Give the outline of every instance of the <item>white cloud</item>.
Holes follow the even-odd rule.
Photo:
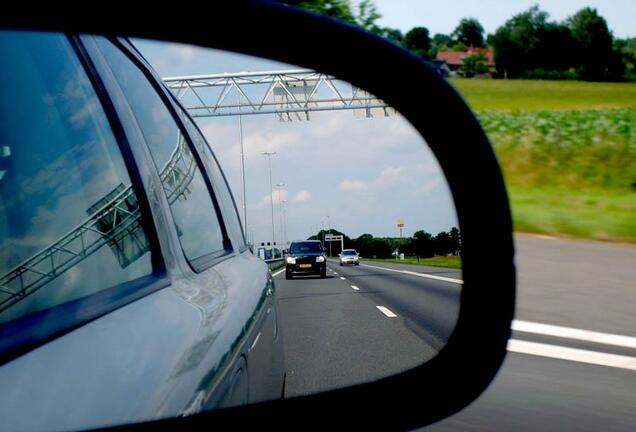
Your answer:
[[[406,171],[404,167],[388,167],[383,169],[378,177],[374,182],[377,187],[386,188],[399,186],[404,184],[408,182],[408,178]]]
[[[299,203],[304,203],[309,202],[312,198],[312,194],[307,191],[304,190],[297,193],[294,198],[293,201]]]
[[[154,65],[155,68],[161,70],[181,67],[190,63],[196,58],[197,50],[201,51],[196,46],[174,43],[164,43],[159,47],[163,56],[159,62]]]
[[[210,144],[214,148],[218,146],[218,143],[222,143],[223,145],[234,144],[238,147],[239,139],[239,130],[237,125],[217,122],[209,122],[203,125],[200,125],[202,131],[206,139]]]
[[[250,134],[244,137],[244,145],[246,153],[250,155],[258,155],[264,152],[280,152],[291,145],[301,143],[302,139],[298,134],[289,132],[274,132],[269,131],[265,132],[259,132]]]
[[[412,193],[417,196],[427,196],[440,187],[444,185],[443,180],[441,176],[436,176],[426,181],[422,184],[418,185],[412,189]],[[450,191],[448,191],[446,195],[450,196]]]
[[[380,178],[393,178],[401,176],[404,172],[404,168],[402,167],[388,167],[381,171]]]
[[[272,192],[271,199],[274,205],[278,205],[282,201],[287,201],[288,197],[288,191],[283,189],[280,190],[280,196],[278,190],[275,190]],[[262,207],[270,205],[270,194],[267,194],[260,200],[256,207]]]
[[[341,182],[340,182],[338,186],[339,190],[344,191],[363,191],[368,189],[367,185],[364,182],[356,180],[345,180]]]

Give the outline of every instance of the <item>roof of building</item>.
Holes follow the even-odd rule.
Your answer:
[[[495,66],[494,58],[494,54],[492,50],[488,48],[473,47],[471,46],[465,51],[439,51],[436,57],[436,60],[441,60],[445,61],[448,65],[457,66],[463,65],[463,59],[467,57],[475,55],[482,54],[486,57],[486,62],[487,66]]]

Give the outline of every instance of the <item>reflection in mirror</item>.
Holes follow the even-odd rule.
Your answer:
[[[14,68],[0,69],[0,80],[7,84],[0,105],[0,118],[13,120],[1,122],[0,129],[2,155],[0,159],[0,324],[63,304],[152,273],[149,246],[135,193],[114,136],[96,95],[69,42],[63,35],[30,33],[2,32],[0,36],[0,57]],[[21,84],[24,76],[30,79],[28,88]]]
[[[0,417],[9,430],[75,430],[192,414],[202,410],[314,393],[387,377],[430,361],[445,345],[457,321],[461,288],[461,239],[453,201],[440,167],[424,140],[400,114],[369,92],[324,73],[239,54],[140,40],[134,42],[199,128],[169,98],[125,41],[96,36],[69,37],[53,33],[0,32],[0,58],[11,67],[0,69],[4,90],[0,103],[0,352]],[[72,44],[82,44],[95,69],[87,69]],[[70,407],[85,416],[67,416]]]
[[[451,194],[438,163],[421,136],[400,114],[370,93],[321,72],[234,53],[146,41],[134,41],[199,126],[219,160],[233,192],[248,241],[256,254],[268,262],[274,275],[286,370],[285,396],[303,395],[378,379],[418,366],[434,357],[445,344],[453,330],[458,314],[462,282],[460,252],[461,237]]]

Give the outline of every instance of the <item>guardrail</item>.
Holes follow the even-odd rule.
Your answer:
[[[265,263],[267,263],[270,270],[278,268],[280,268],[284,265],[285,259],[284,257],[279,257],[281,258],[277,258],[264,260]]]

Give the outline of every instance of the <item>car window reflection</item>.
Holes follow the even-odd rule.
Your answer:
[[[63,35],[47,34],[0,32],[0,57],[12,62],[13,68],[0,68],[0,79],[6,86],[0,99],[0,118],[11,120],[0,123],[0,323],[94,293],[106,288],[152,273],[148,240],[142,224],[138,202],[118,146],[99,101],[68,40]]]
[[[172,116],[159,96],[142,72],[129,58],[107,39],[100,37],[94,38],[102,53],[106,58],[119,84],[124,91],[148,145],[161,179],[176,225],[177,232],[185,256],[191,261],[201,257],[223,251],[225,248],[223,235],[214,205],[202,174],[192,153]]]

